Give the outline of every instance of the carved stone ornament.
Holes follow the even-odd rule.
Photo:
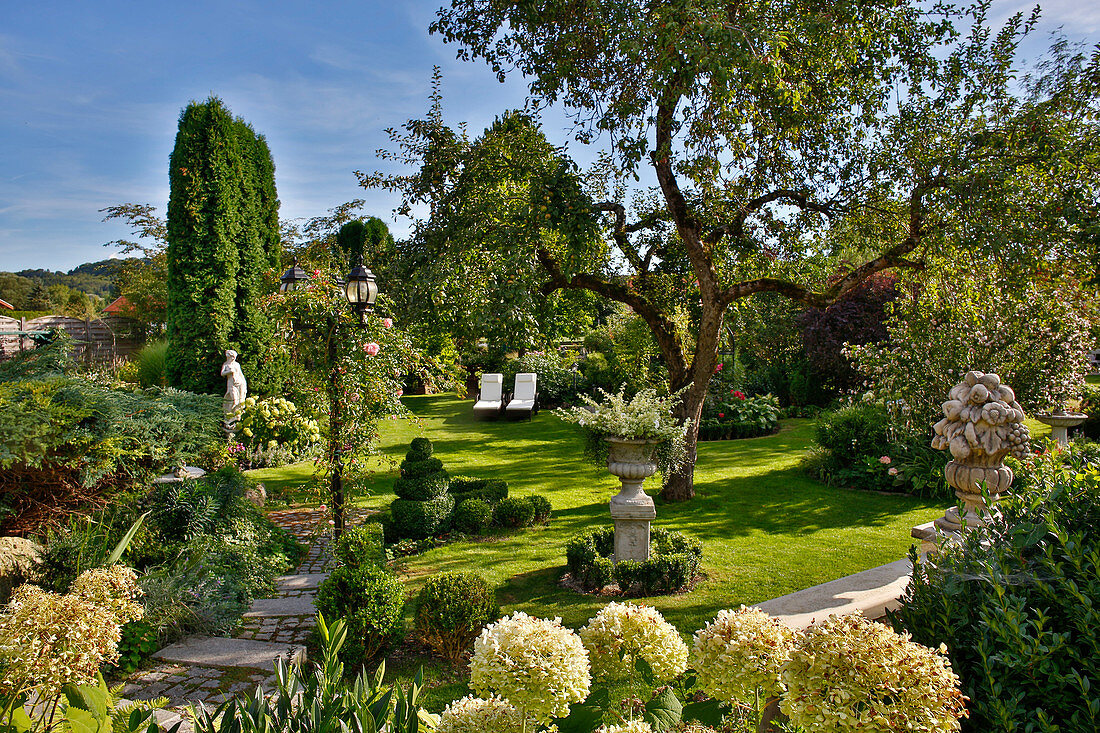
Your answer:
[[[608,470],[620,479],[622,488],[619,493],[610,500],[610,511],[615,527],[614,552],[613,561],[632,560],[644,561],[649,559],[651,521],[657,516],[653,499],[646,494],[642,487],[644,480],[655,473],[657,469],[653,456],[656,441],[608,437],[609,449]]]
[[[982,494],[983,484],[993,501],[1011,487],[1013,471],[1002,463],[1007,454],[1022,458],[1028,454],[1030,435],[1024,421],[1025,415],[1011,388],[1003,384],[997,374],[971,371],[949,393],[949,399],[942,407],[945,417],[934,425],[933,449],[950,451],[953,458],[945,468],[945,477],[966,510],[961,517],[957,507],[950,508],[935,524],[939,529],[955,533],[962,529],[963,518],[968,526],[984,526],[983,514],[989,511]]]

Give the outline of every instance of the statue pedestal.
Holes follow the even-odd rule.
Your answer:
[[[638,484],[638,494],[626,497],[620,494],[610,500],[610,512],[614,522],[615,533],[613,561],[632,560],[644,561],[650,558],[650,525],[656,514],[653,499],[640,490],[641,480]]]

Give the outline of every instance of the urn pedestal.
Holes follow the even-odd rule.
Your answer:
[[[608,470],[620,479],[622,487],[619,493],[610,500],[610,512],[614,522],[615,533],[613,561],[632,560],[649,560],[650,544],[650,525],[656,514],[654,502],[642,489],[643,481],[658,470],[652,455],[656,445],[656,441],[618,438],[606,438],[609,445]]]
[[[1035,415],[1036,419],[1045,424],[1051,426],[1051,436],[1063,447],[1069,445],[1068,430],[1081,424],[1088,419],[1088,415],[1082,414],[1073,414],[1062,412],[1057,412],[1050,414],[1041,414]]]

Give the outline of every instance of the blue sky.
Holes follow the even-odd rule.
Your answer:
[[[438,3],[422,0],[411,2],[258,2],[254,1],[64,2],[0,0],[0,271],[39,267],[62,271],[111,254],[102,244],[127,234],[124,226],[102,223],[101,208],[126,201],[164,205],[168,195],[167,165],[180,110],[188,101],[216,94],[267,138],[274,155],[282,218],[309,217],[356,197],[368,200],[368,211],[390,221],[399,234],[407,225],[392,218],[393,199],[382,192],[367,192],[358,186],[352,171],[384,169],[374,150],[389,146],[384,129],[426,112],[432,65],[443,66],[444,111],[449,122],[468,121],[471,132],[479,132],[499,111],[522,105],[525,89],[519,78],[500,85],[484,64],[456,62],[454,50],[426,32]],[[1095,43],[1100,29],[1100,5],[1087,0],[1044,2],[1045,30],[1062,25],[1071,39]],[[560,117],[547,115],[547,134],[556,142],[566,142]],[[1031,4],[1002,0],[994,2],[994,14],[1001,17]]]

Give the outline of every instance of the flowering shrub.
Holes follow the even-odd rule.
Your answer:
[[[239,420],[236,428],[242,450],[237,448],[236,444],[230,446],[230,453],[246,453],[253,465],[278,465],[299,460],[314,453],[320,446],[322,437],[318,421],[299,411],[294,403],[282,397],[259,399],[249,396],[234,414]]]
[[[588,652],[593,672],[597,677],[617,678],[634,673],[636,659],[641,658],[647,661],[657,681],[666,682],[682,673],[687,667],[688,650],[679,633],[655,608],[612,602],[603,608],[579,633]]]
[[[746,438],[769,434],[777,431],[780,412],[779,399],[771,395],[761,395],[750,397],[737,390],[730,390],[728,394],[717,398],[707,395],[700,423],[700,440],[712,440]]]
[[[714,620],[695,633],[692,654],[694,667],[697,671],[699,686],[714,698],[735,704],[754,699],[757,694],[763,699],[780,696],[784,688],[780,680],[783,667],[789,657],[796,633],[780,621],[759,610],[741,606],[737,611],[727,610],[720,611]]]
[[[598,467],[606,467],[608,452],[607,438],[646,439],[658,442],[655,454],[659,470],[666,475],[681,465],[686,460],[685,437],[690,424],[678,422],[673,416],[672,408],[680,398],[678,393],[659,398],[653,389],[640,390],[632,399],[627,399],[622,391],[611,395],[601,389],[604,399],[599,402],[587,396],[580,396],[586,406],[557,409],[554,413],[564,420],[579,425],[585,436],[585,455]]]
[[[633,720],[620,725],[605,725],[600,727],[597,733],[654,733],[653,729],[647,722],[639,720]]]
[[[468,696],[451,703],[444,709],[435,733],[522,733],[524,727],[522,714],[506,700],[496,696],[485,699]]]
[[[854,731],[873,733],[890,733],[901,730],[935,732],[960,730],[959,719],[966,716],[965,699],[958,687],[959,679],[952,671],[943,646],[940,653],[911,641],[908,634],[897,634],[885,625],[868,621],[859,614],[831,617],[806,629],[790,653],[790,658],[783,670],[782,681],[788,690],[780,706],[793,723],[809,730]]]
[[[474,644],[474,653],[470,663],[470,686],[480,695],[496,693],[504,697],[529,718],[540,724],[567,714],[571,703],[582,702],[588,695],[591,682],[587,652],[578,635],[561,625],[560,619],[549,620],[539,619],[518,611],[486,627]]]
[[[73,591],[64,595],[50,592],[29,584],[16,589],[9,604],[0,615],[0,697],[18,697],[21,693],[35,691],[43,700],[55,700],[66,684],[93,684],[101,667],[117,662],[121,623],[141,618],[141,607],[134,601],[139,595],[133,570],[116,568],[86,571],[73,582]]]

